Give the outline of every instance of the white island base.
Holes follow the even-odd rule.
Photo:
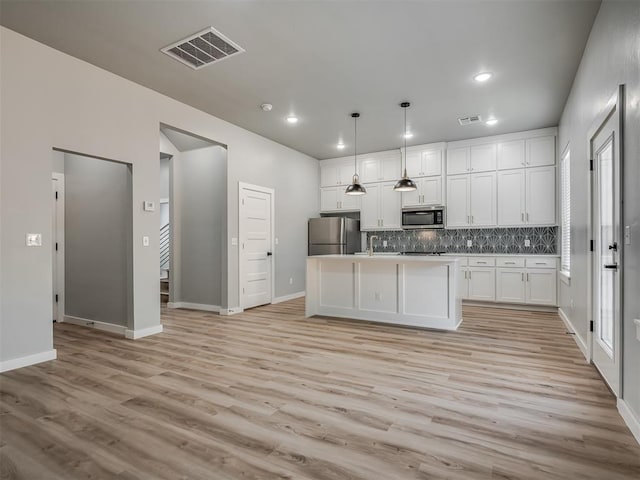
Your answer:
[[[339,255],[308,256],[307,262],[306,317],[320,315],[363,320],[408,326],[448,330],[456,330],[462,320],[461,298],[458,289],[460,271],[457,258],[435,256]]]

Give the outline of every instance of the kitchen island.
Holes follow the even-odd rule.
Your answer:
[[[456,330],[462,320],[461,296],[458,290],[460,272],[458,259],[444,256],[357,255],[331,255],[311,256],[307,258],[306,286],[306,316],[322,315],[433,329]]]

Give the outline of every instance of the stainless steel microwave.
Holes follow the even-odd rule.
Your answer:
[[[431,229],[444,228],[445,216],[444,207],[439,206],[435,207],[418,207],[402,208],[402,229]]]

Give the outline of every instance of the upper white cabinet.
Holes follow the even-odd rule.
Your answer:
[[[443,172],[442,166],[443,158],[443,148],[425,148],[416,150],[412,149],[407,149],[406,165],[408,176],[412,178],[416,178],[430,176],[440,176]]]
[[[526,166],[531,167],[555,165],[556,161],[555,150],[555,136],[544,136],[526,140]]]
[[[451,176],[447,177],[447,201],[446,224],[448,228],[472,226],[476,227],[496,225],[496,172],[487,172],[475,174]]]
[[[555,181],[556,175],[555,166],[498,171],[498,226],[539,225],[554,225],[556,218],[556,186]]]
[[[434,206],[443,205],[442,177],[438,176],[439,177],[431,177],[419,178],[413,179],[417,186],[417,190],[410,192],[402,192],[402,207],[429,206]]]
[[[547,167],[531,168],[526,170],[526,210],[525,219],[527,224],[536,225],[554,225],[556,221],[556,169],[554,166]]]
[[[361,209],[361,196],[346,195],[345,192],[346,187],[331,187],[327,188],[321,188],[321,212],[346,211],[356,211]]]
[[[491,144],[475,145],[465,147],[451,148],[447,150],[447,174],[450,175],[466,173],[474,173],[478,172],[491,171],[496,169],[496,145],[492,142]]]
[[[514,140],[510,141],[500,142],[497,145],[497,167],[499,170],[521,168],[525,166],[525,140]]]
[[[380,182],[382,183],[369,184],[365,186],[367,190],[367,194],[362,197],[360,224],[362,231],[381,230],[397,230],[401,229],[401,194],[393,190],[395,182]]]
[[[321,162],[320,169],[320,173],[321,187],[338,186],[342,185],[346,186],[351,183],[352,177],[354,173],[354,165],[353,160],[346,159],[338,163],[332,161],[329,163]]]
[[[400,153],[382,155],[366,156],[359,160],[359,167],[358,172],[362,183],[366,183],[397,180],[400,176]]]
[[[447,150],[447,175],[451,175],[458,174],[467,173],[469,169],[469,147],[463,147],[461,148],[452,148]]]

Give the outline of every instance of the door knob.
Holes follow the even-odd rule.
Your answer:
[[[617,251],[618,247],[617,242],[613,242],[615,243],[609,245],[608,248],[610,250]]]

